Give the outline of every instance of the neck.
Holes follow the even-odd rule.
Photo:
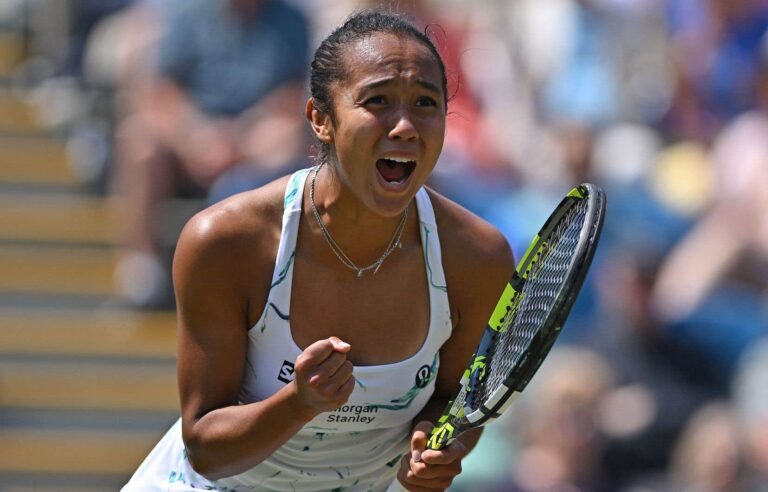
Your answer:
[[[329,166],[322,165],[315,178],[314,202],[319,216],[327,230],[346,256],[359,267],[365,267],[378,260],[391,244],[394,238],[399,238],[403,247],[407,246],[413,236],[410,232],[417,221],[413,217],[416,209],[409,204],[409,213],[401,235],[397,233],[406,212],[393,217],[387,217],[377,214],[364,205],[340,180]],[[310,172],[310,185],[306,189],[304,215],[309,227],[318,254],[345,269],[328,244],[323,232],[315,217],[311,207],[310,196],[311,180],[314,175]],[[393,251],[391,255],[396,256],[398,251]],[[384,261],[391,262],[392,258]]]

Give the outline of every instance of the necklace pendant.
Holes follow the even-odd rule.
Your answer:
[[[373,269],[373,274],[375,275],[385,260],[396,248],[402,249],[402,237],[408,217],[408,208],[406,207],[403,213],[390,244],[377,261],[370,265],[365,267],[359,267],[353,262],[348,257],[334,240],[330,232],[324,224],[317,209],[315,202],[315,184],[318,172],[323,163],[313,168],[310,183],[309,198],[312,211],[315,219],[327,244],[338,259],[347,267],[355,271],[357,278],[361,278],[364,272]]]

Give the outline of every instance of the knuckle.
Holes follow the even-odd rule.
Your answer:
[[[416,478],[426,478],[427,472],[427,467],[425,464],[421,463],[415,463],[411,466],[411,470],[413,474]]]
[[[349,399],[353,391],[353,389],[351,388],[346,390],[342,393],[341,398],[343,401],[343,403],[346,403]]]
[[[353,365],[348,361],[345,361],[338,370],[337,373],[338,374],[345,378],[346,378],[350,377],[353,373],[353,369],[354,369]]]
[[[307,369],[309,365],[308,358],[303,353],[296,358],[294,366],[294,371],[298,373],[304,373]]]

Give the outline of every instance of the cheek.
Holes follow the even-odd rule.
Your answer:
[[[441,149],[445,138],[446,127],[445,120],[440,120],[431,122],[425,127],[425,134],[426,140],[430,146],[434,148],[438,153]]]
[[[337,134],[337,146],[350,148],[354,151],[357,147],[377,138],[381,133],[383,127],[377,119],[369,117],[357,117],[347,119],[347,124],[343,126]]]
[[[427,134],[434,138],[444,134],[446,130],[446,117],[443,115],[432,114],[423,116],[420,120],[420,126],[422,129],[422,133]]]

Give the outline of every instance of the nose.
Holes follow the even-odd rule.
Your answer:
[[[417,129],[412,120],[411,116],[407,110],[401,110],[397,114],[395,123],[388,135],[390,139],[401,140],[414,140],[418,138],[419,134]]]

